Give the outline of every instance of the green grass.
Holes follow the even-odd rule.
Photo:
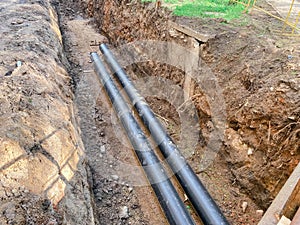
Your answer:
[[[227,20],[231,20],[237,18],[239,18],[244,10],[244,6],[240,4],[230,4],[228,0],[163,0],[164,5],[165,5],[171,9],[175,15],[180,16],[194,17],[219,18],[223,18]],[[152,1],[150,0],[143,0],[146,1]]]

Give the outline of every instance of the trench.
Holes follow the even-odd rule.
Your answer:
[[[70,26],[79,26],[74,18],[70,23],[63,27],[65,39],[65,47],[68,51],[68,58],[72,66],[70,73],[75,75],[76,89],[77,95],[76,99],[81,121],[80,126],[91,173],[90,181],[92,195],[94,200],[94,214],[99,224],[129,223],[134,224],[166,224],[166,221],[152,190],[147,184],[141,171],[137,171],[137,161],[131,154],[130,146],[115,116],[105,94],[99,90],[94,81],[95,77],[91,71],[92,67],[87,56],[86,51],[90,50],[90,46],[86,46],[82,49],[76,48],[82,43],[74,43],[78,39],[70,34],[70,30],[78,36],[78,31]],[[220,177],[229,172],[223,161],[221,166],[208,171],[203,171],[199,166],[206,142],[213,127],[206,97],[193,79],[185,79],[184,67],[189,67],[188,63],[183,65],[182,69],[175,67],[179,62],[173,62],[174,67],[167,64],[152,61],[132,64],[126,67],[126,71],[131,75],[137,85],[147,81],[147,85],[139,85],[140,90],[158,117],[165,126],[172,137],[179,145],[185,147],[184,155],[188,158],[189,162],[197,173],[204,179],[210,180],[211,191],[218,193],[220,198],[225,194],[220,192],[219,187],[210,179],[211,175],[215,176],[215,170],[220,171],[216,179],[220,179],[218,186],[222,182]],[[186,132],[188,128],[182,129],[187,133],[180,133],[182,120],[197,123],[197,118],[202,129],[198,137],[196,132]],[[248,202],[250,208],[258,208],[246,195],[240,194],[244,200]],[[107,41],[102,37],[97,35],[90,37],[87,40],[98,41]],[[129,209],[129,216],[121,217],[122,206]],[[192,96],[196,96],[195,108],[191,107],[188,99]],[[186,205],[196,220],[200,223],[194,213],[189,202],[185,201]],[[192,139],[192,143],[180,143],[180,140]],[[225,209],[225,213],[227,217],[232,214],[231,210]],[[183,199],[185,199],[182,190],[176,185]],[[186,37],[191,42],[198,43],[195,39]],[[180,106],[182,110],[181,116],[177,111]],[[79,23],[85,23],[83,18],[79,18]],[[122,172],[124,161],[125,165],[126,173]],[[195,124],[183,124],[189,128]],[[231,179],[225,180],[230,186]],[[87,34],[96,32],[91,29]],[[78,54],[86,55],[78,58]],[[177,98],[173,96],[179,91]],[[83,41],[87,42],[85,34]],[[154,88],[149,91],[149,85]],[[237,189],[232,194],[236,195]],[[97,46],[92,48],[97,50]]]
[[[182,59],[173,59],[171,66],[163,60],[142,60],[132,63],[126,62],[127,57],[119,55],[127,72],[140,88],[149,104],[179,146],[182,145],[189,162],[220,206],[225,215],[232,224],[257,224],[261,217],[261,210],[266,210],[291,172],[293,167],[281,165],[287,160],[296,166],[297,157],[288,160],[290,151],[297,151],[297,125],[291,127],[290,144],[283,146],[289,148],[273,159],[268,152],[280,140],[285,139],[272,134],[289,124],[289,119],[279,123],[279,113],[265,112],[253,117],[254,113],[247,115],[247,105],[241,98],[257,98],[262,84],[254,78],[255,74],[249,66],[249,61],[232,63],[235,54],[248,56],[254,49],[255,41],[248,41],[252,44],[244,46],[241,42],[233,51],[221,43],[225,40],[235,39],[239,34],[228,31],[208,40],[201,40],[178,30],[168,27],[169,14],[163,10],[158,10],[152,5],[129,5],[125,2],[93,1],[75,3],[67,1],[59,5],[62,17],[61,26],[64,33],[65,49],[72,68],[70,72],[73,76],[76,84],[76,99],[81,121],[80,126],[89,164],[91,192],[94,200],[94,214],[98,224],[166,224],[163,214],[143,174],[137,170],[139,165],[131,152],[130,145],[112,110],[107,97],[95,82],[95,78],[87,54],[91,50],[96,51],[98,42],[107,42],[114,48],[128,43],[148,39],[159,41],[171,41],[190,50],[197,56],[196,61],[202,59],[216,75],[224,91],[226,105],[226,120],[228,124],[220,148],[219,154],[215,156],[213,164],[203,168],[201,159],[211,134],[217,127],[208,97],[196,78],[190,78],[186,73],[187,68],[192,68],[193,62],[188,60],[180,66]],[[197,124],[201,131],[197,133],[197,144],[190,148],[181,143],[182,118],[178,111],[179,107],[185,108],[190,120],[197,118]],[[263,72],[261,76],[269,80],[271,72],[278,73],[277,68],[281,68],[281,72],[288,70],[279,65],[285,63],[269,57],[267,60],[258,65]],[[239,88],[247,92],[235,101],[228,100],[232,89],[239,95]],[[167,58],[173,53],[182,54],[176,47],[166,46]],[[179,98],[175,98],[170,85],[184,91]],[[283,115],[298,115],[297,106],[289,108]],[[277,174],[277,179],[267,178],[269,172]],[[263,132],[270,133],[265,140],[259,137]],[[132,10],[136,10],[136,18],[129,17]],[[278,86],[277,80],[267,85]],[[136,45],[135,50],[141,51],[142,46]],[[241,205],[247,203],[246,213]],[[224,78],[221,73],[233,76]],[[195,110],[186,107],[193,104]],[[270,123],[275,127],[270,132]],[[215,56],[220,62],[212,61]],[[264,62],[271,67],[264,68]],[[261,42],[262,48],[268,46]],[[187,200],[186,207],[191,207]],[[159,81],[159,89],[155,88]],[[282,51],[276,56],[281,57]],[[93,18],[87,20],[88,15]],[[228,109],[228,106],[237,110]],[[87,33],[82,35],[82,30]],[[264,166],[268,167],[260,171]],[[81,34],[80,38],[75,36]],[[285,156],[284,160],[279,158]]]
[[[98,43],[108,43],[130,76],[185,155],[188,161],[232,224],[256,224],[299,161],[299,108],[299,59],[294,51],[277,42],[282,40],[263,36],[250,26],[240,27],[211,20],[173,18],[168,11],[153,4],[124,1],[50,1],[31,0],[1,1],[1,45],[0,79],[1,151],[0,224],[167,224],[164,215],[147,181],[105,94],[97,81],[89,55],[90,51],[98,51]],[[196,218],[190,203],[176,184],[181,197],[190,213]],[[207,145],[219,150],[218,154],[208,150]],[[62,31],[64,48],[62,48],[60,29]],[[58,23],[54,7],[60,16]],[[221,129],[225,121],[225,131]]]

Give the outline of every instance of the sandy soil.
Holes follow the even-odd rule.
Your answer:
[[[57,14],[48,0],[43,1],[0,1],[0,8],[1,13],[0,20],[0,117],[0,151],[1,155],[0,166],[0,224],[60,224],[64,223],[73,224],[93,223],[93,215],[86,175],[84,149],[79,132],[75,113],[76,109],[73,103],[72,79],[67,72],[68,62],[64,54],[62,43],[62,37],[59,29]]]

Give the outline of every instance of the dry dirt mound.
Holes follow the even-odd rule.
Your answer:
[[[62,50],[62,39],[58,25],[58,19],[55,11],[48,0],[40,1],[21,1],[1,1],[0,6],[0,37],[0,121],[1,125],[0,134],[0,150],[1,154],[0,177],[1,224],[56,224],[64,222],[70,224],[93,224],[93,218],[85,168],[83,146],[76,124],[74,109],[71,79],[66,71],[67,61]]]

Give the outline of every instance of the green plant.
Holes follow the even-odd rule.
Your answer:
[[[237,3],[233,3],[229,0],[163,0],[164,4],[172,10],[175,15],[179,16],[198,17],[219,18],[223,18],[227,20],[231,20],[240,17],[245,8],[243,5]],[[145,1],[152,1],[150,0],[142,0]]]

